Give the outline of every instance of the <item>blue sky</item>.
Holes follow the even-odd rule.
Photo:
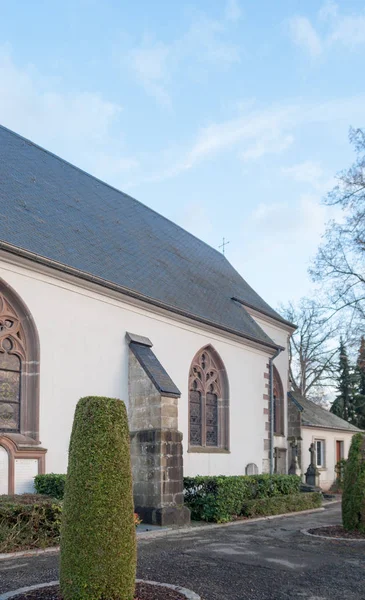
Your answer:
[[[321,204],[321,198],[333,184],[333,175],[352,162],[353,154],[348,142],[348,128],[365,125],[365,87],[363,80],[365,49],[365,6],[363,0],[323,1],[305,0],[203,0],[176,2],[165,0],[71,0],[56,1],[0,0],[0,122],[133,196],[218,248],[223,236],[230,241],[225,254],[242,275],[272,305],[315,292],[306,271],[328,220],[336,214]]]

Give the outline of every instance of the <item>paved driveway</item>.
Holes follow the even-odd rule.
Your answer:
[[[138,577],[178,584],[192,589],[201,595],[204,600],[287,600],[291,599],[316,600],[365,600],[365,543],[357,543],[330,541],[305,536],[299,531],[304,528],[340,522],[340,505],[333,505],[322,512],[248,524],[237,524],[227,527],[194,531],[187,533],[139,540],[139,560]],[[58,578],[58,555],[0,561],[0,592],[43,581],[51,581]]]

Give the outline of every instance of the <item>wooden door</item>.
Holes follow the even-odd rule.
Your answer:
[[[343,447],[344,442],[339,440],[337,440],[336,443],[336,462],[339,462],[343,457],[344,456]]]

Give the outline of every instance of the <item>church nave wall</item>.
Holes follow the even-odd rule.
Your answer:
[[[178,428],[183,433],[184,473],[189,475],[204,474],[244,474],[247,463],[256,463],[261,472],[263,460],[268,458],[264,440],[267,436],[263,397],[265,381],[263,377],[268,360],[267,352],[245,344],[236,338],[193,322],[165,315],[151,307],[143,307],[99,290],[65,278],[60,274],[48,272],[35,266],[0,260],[0,277],[18,293],[30,310],[38,330],[40,343],[40,442],[47,449],[46,471],[64,473],[67,465],[67,451],[75,406],[80,396],[99,395],[122,398],[128,405],[128,359],[129,353],[126,331],[147,337],[152,341],[154,353],[181,392],[181,397],[178,401]],[[189,413],[188,408],[189,388],[189,369],[196,352],[210,344],[224,363],[229,383],[229,451],[188,452]]]

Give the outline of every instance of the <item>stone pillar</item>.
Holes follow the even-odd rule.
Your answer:
[[[286,474],[287,472],[286,457],[287,452],[286,448],[275,447],[274,450],[274,473],[277,474]]]
[[[178,399],[181,394],[154,354],[149,339],[127,333],[129,344],[129,422],[131,434],[131,452],[135,509],[144,522],[160,525],[182,525],[190,522],[190,511],[184,506],[183,489],[183,468],[182,435],[178,430]]]
[[[303,409],[299,403],[295,398],[293,393],[289,391],[288,398],[288,441],[290,442],[295,441],[296,445],[297,462],[300,472],[303,469],[302,462],[301,441],[302,443],[301,430],[301,413]]]
[[[298,442],[297,438],[293,437],[290,443],[291,453],[291,462],[290,464],[288,473],[291,475],[297,475],[301,477],[301,471],[298,460]]]

